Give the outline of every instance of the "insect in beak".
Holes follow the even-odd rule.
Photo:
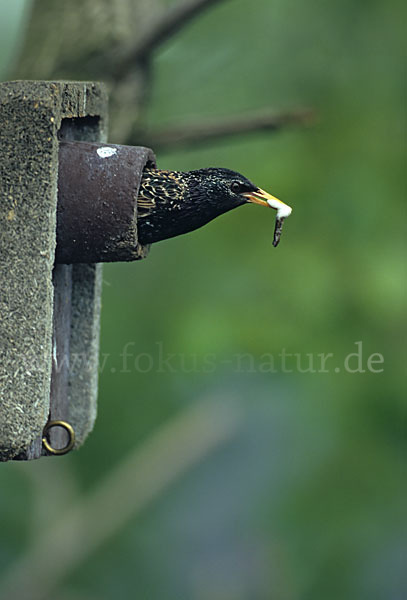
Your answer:
[[[280,241],[284,219],[290,215],[292,211],[292,208],[262,189],[259,188],[255,191],[242,194],[247,198],[249,202],[259,204],[263,206],[268,206],[277,210],[276,219],[273,242],[273,246],[276,247]]]

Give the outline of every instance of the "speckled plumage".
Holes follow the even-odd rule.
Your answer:
[[[152,243],[186,233],[200,227],[218,216],[249,201],[241,194],[255,191],[260,189],[242,175],[231,170],[218,168],[208,168],[187,172],[180,172],[145,169],[141,183],[138,199],[138,233],[139,241],[143,244]]]

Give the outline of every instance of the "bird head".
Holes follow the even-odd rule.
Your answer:
[[[244,176],[234,171],[224,168],[207,168],[189,172],[190,182],[190,192],[193,197],[194,193],[213,207],[218,209],[219,213],[228,211],[234,208],[247,203],[254,203],[263,206],[273,208],[277,210],[277,218],[284,218],[291,214],[291,208],[267,192],[257,186]]]

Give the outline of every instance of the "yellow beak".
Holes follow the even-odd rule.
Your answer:
[[[248,192],[241,195],[245,196],[249,202],[259,204],[263,206],[268,206],[277,210],[277,218],[283,218],[288,217],[291,213],[293,209],[289,206],[260,188],[253,192]]]

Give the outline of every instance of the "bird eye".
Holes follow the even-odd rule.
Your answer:
[[[231,183],[231,191],[235,193],[239,193],[241,191],[242,187],[240,183],[236,181]]]

